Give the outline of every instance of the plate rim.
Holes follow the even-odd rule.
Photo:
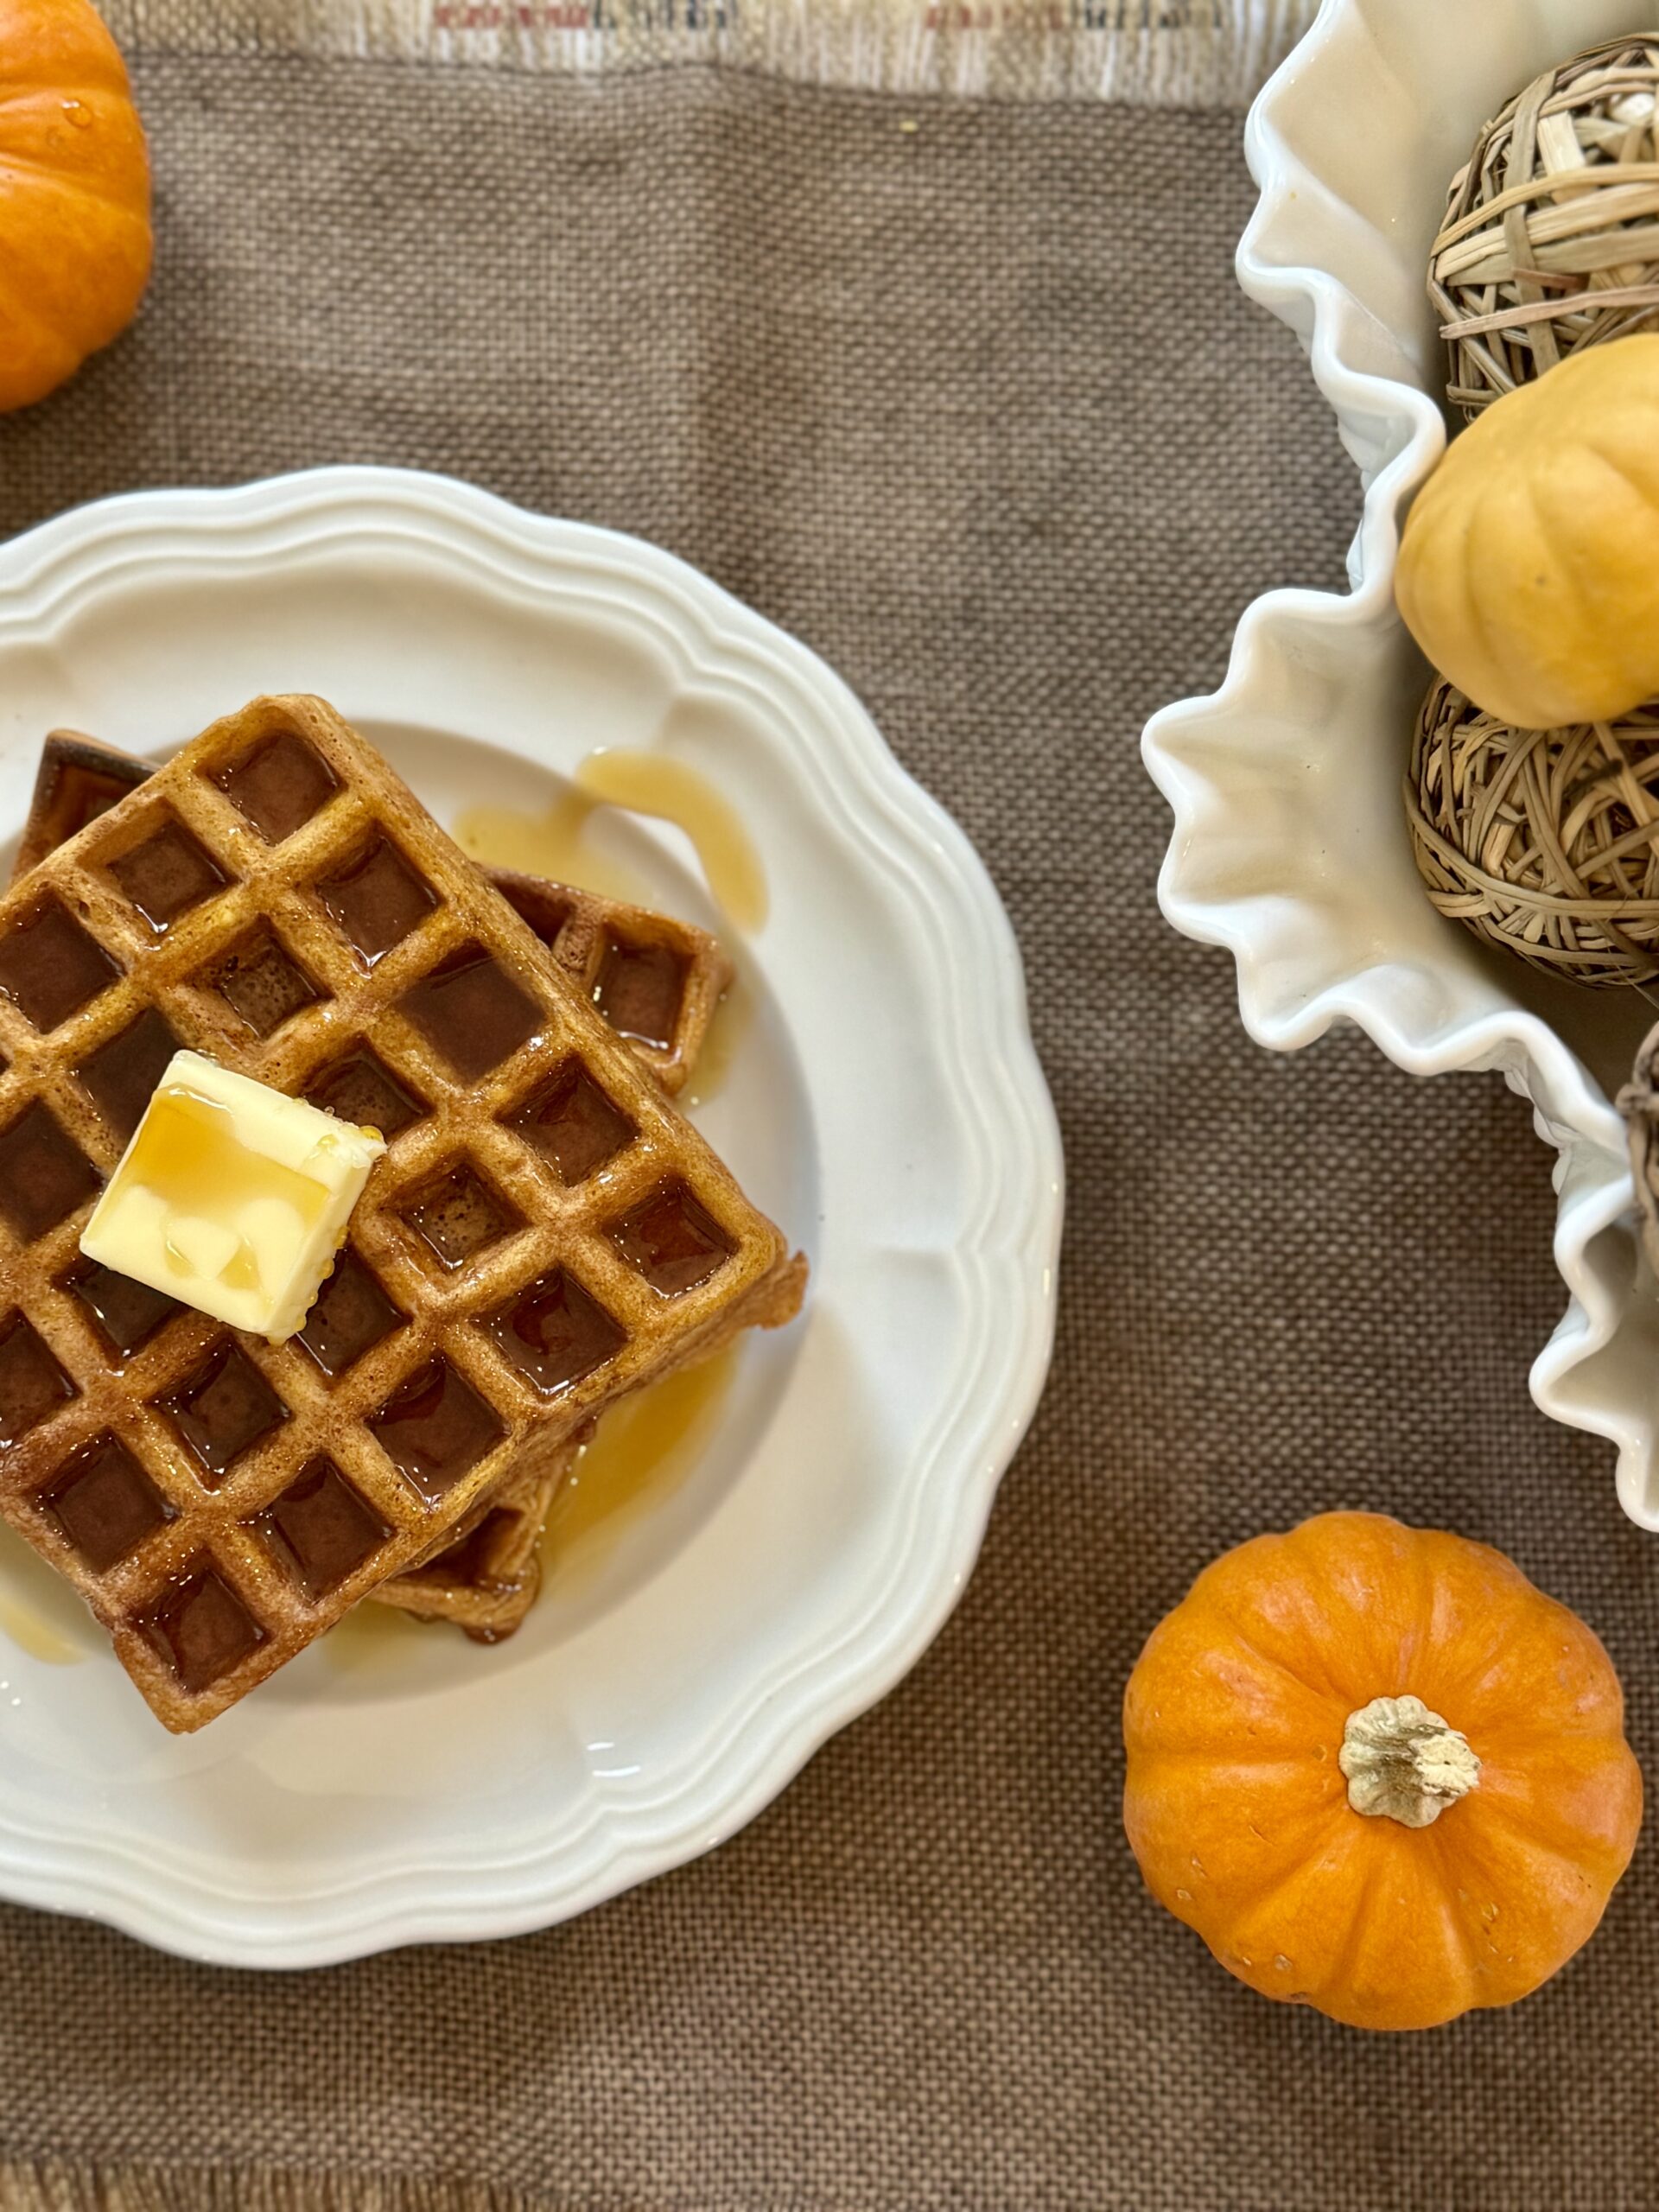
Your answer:
[[[646,579],[719,661],[746,662],[751,681],[812,702],[816,735],[833,737],[839,766],[930,896],[940,977],[955,984],[950,1024],[958,1052],[977,1044],[982,1083],[970,1090],[982,1147],[1002,1175],[972,1216],[977,1240],[957,1255],[957,1283],[972,1293],[971,1256],[1026,1268],[1025,1325],[996,1389],[959,1439],[948,1422],[904,1518],[903,1550],[855,1629],[749,1694],[747,1713],[722,1715],[718,1803],[700,1803],[686,1783],[668,1801],[601,1804],[580,1832],[603,1843],[569,1865],[569,1844],[446,1867],[420,1860],[257,1902],[175,1864],[160,1893],[149,1860],[113,1844],[25,1827],[12,1803],[0,1813],[0,1895],[18,1903],[105,1922],[151,1945],[202,1962],[277,1969],[323,1966],[421,1941],[488,1940],[553,1925],[710,1849],[755,1818],[824,1743],[898,1685],[938,1635],[965,1587],[1000,1482],[1036,1411],[1052,1355],[1065,1185],[1058,1122],[1030,1031],[1023,968],[1011,923],[984,866],[960,826],[904,769],[850,687],[806,645],[665,548],[604,525],[539,514],[461,480],[421,471],[352,464],[302,470],[238,485],[127,492],[66,511],[0,546],[0,648],[50,632],[95,589],[118,588],[123,568],[147,575],[157,555],[245,539],[250,556],[280,567],[337,537],[406,524],[427,558],[477,577],[479,547],[505,543],[556,588],[561,559],[625,564],[631,580]],[[712,1764],[706,1756],[692,1782],[707,1785]]]

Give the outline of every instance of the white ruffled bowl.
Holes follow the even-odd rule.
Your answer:
[[[1538,1132],[1557,1150],[1555,1259],[1570,1296],[1566,1314],[1531,1370],[1533,1396],[1548,1415],[1617,1445],[1618,1497],[1632,1519],[1659,1530],[1659,1292],[1640,1252],[1623,1128],[1611,1103],[1653,1017],[1641,995],[1553,984],[1435,914],[1424,894],[1408,843],[1400,789],[1412,719],[1427,673],[1392,605],[1400,517],[1444,449],[1440,349],[1425,293],[1426,259],[1450,182],[1486,119],[1537,73],[1586,46],[1659,23],[1656,0],[1325,0],[1312,30],[1262,94],[1248,122],[1247,154],[1262,196],[1237,255],[1242,285],[1297,333],[1365,486],[1363,518],[1350,555],[1351,596],[1283,590],[1260,599],[1240,623],[1226,683],[1216,696],[1166,708],[1147,728],[1144,756],[1176,819],[1160,888],[1166,917],[1184,934],[1232,950],[1244,1023],[1264,1046],[1288,1051],[1350,1020],[1411,1073],[1497,1069],[1532,1103]]]

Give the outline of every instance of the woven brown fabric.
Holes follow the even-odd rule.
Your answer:
[[[1118,1701],[1139,1640],[1208,1557],[1248,1534],[1334,1505],[1382,1508],[1494,1541],[1602,1630],[1632,1690],[1637,1750],[1655,1764],[1658,1553],[1618,1512],[1606,1449],[1552,1427],[1529,1406],[1524,1370],[1556,1315],[1548,1156],[1497,1077],[1414,1084],[1353,1037],[1284,1061],[1245,1040],[1225,960],[1175,940],[1153,904],[1166,817],[1137,762],[1138,725],[1161,700],[1217,679],[1239,608],[1274,581],[1338,584],[1357,487],[1290,340],[1234,294],[1229,255],[1250,201],[1234,116],[897,101],[691,73],[582,86],[370,62],[150,60],[137,73],[159,158],[161,273],[141,327],[58,402],[0,429],[0,527],[130,484],[228,480],[325,459],[411,462],[461,472],[524,501],[656,537],[807,638],[859,688],[906,763],[960,816],[992,867],[1024,941],[1038,1034],[1065,1122],[1072,1192],[1058,1361],[959,1614],[907,1685],[823,1752],[770,1814],[713,1857],[563,1930],[495,1946],[420,1950],[293,1978],[197,1970],[73,1922],[0,1912],[0,2150],[16,2160],[6,2206],[477,2208],[528,2202],[571,2212],[1096,2207],[1126,2212],[1596,2211],[1652,2203],[1659,2139],[1645,2037],[1659,1982],[1659,1885],[1645,1847],[1593,1946],[1527,2005],[1417,2039],[1366,2038],[1252,1997],[1145,1899],[1119,1830]]]

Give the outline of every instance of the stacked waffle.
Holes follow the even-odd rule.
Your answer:
[[[805,1268],[674,1106],[730,971],[711,938],[658,917],[522,877],[486,878],[451,842],[371,747],[319,700],[268,698],[213,726],[160,771],[72,737],[49,740],[17,874],[0,908],[0,1513],[81,1591],[156,1714],[176,1731],[210,1720],[368,1597],[495,1637],[516,1626],[535,1596],[538,1538],[550,1500],[598,1418],[616,1398],[798,1310]],[[277,1345],[243,1334],[84,1258],[79,1237],[174,1052],[182,1046],[385,1137],[336,1262],[298,1335]]]

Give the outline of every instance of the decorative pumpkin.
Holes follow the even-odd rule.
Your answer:
[[[1454,443],[1418,496],[1403,531],[1396,576],[1397,604],[1432,664],[1484,711],[1521,729],[1612,721],[1659,694],[1659,334],[1637,334],[1576,353],[1541,378],[1497,399]]]
[[[1126,1827],[1142,1872],[1158,1901],[1201,1935],[1227,1969],[1266,1997],[1308,2003],[1346,2024],[1387,2031],[1430,2027],[1475,2008],[1511,2004],[1550,1977],[1591,1935],[1630,1859],[1641,1820],[1641,1776],[1624,1736],[1621,1687],[1594,1633],[1491,1548],[1372,1514],[1336,1512],[1243,1545],[1211,1566],[1149,1639],[1126,1692]]]
[[[42,398],[125,327],[137,307],[150,267],[149,181],[144,136],[133,106],[123,59],[97,14],[84,0],[0,0],[0,410],[11,410]]]

